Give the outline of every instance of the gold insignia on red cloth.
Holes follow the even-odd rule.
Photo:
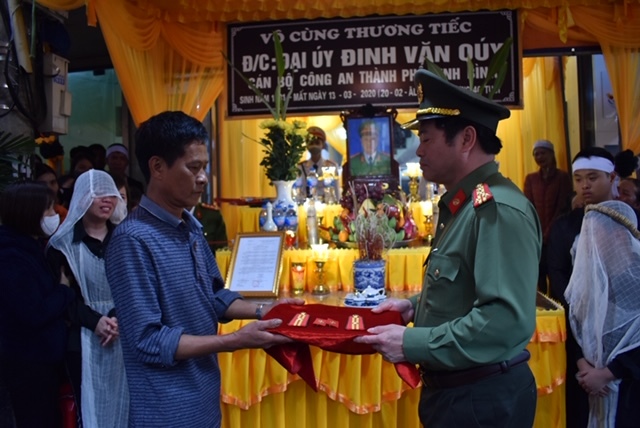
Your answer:
[[[297,314],[291,319],[291,320],[288,325],[290,326],[301,327],[306,327],[309,320],[309,316],[310,315],[305,312],[301,312]]]
[[[325,326],[327,325],[327,321],[324,319],[320,318],[316,318],[313,323],[313,325]]]
[[[348,330],[365,330],[364,325],[363,318],[359,315],[355,314],[348,317],[346,328]]]
[[[473,202],[474,207],[476,208],[488,201],[493,199],[493,196],[489,188],[489,187],[486,183],[482,183],[477,185],[472,194]]]
[[[327,326],[334,327],[334,328],[338,328],[339,326],[339,322],[335,320],[329,318],[327,319],[326,320]]]
[[[452,200],[449,202],[448,207],[450,211],[454,216],[458,210],[459,210],[466,198],[464,191],[461,188],[454,196]]]
[[[313,363],[309,345],[316,346],[327,351],[353,355],[362,354],[372,354],[376,352],[371,345],[353,342],[353,338],[368,334],[366,330],[351,330],[344,328],[327,328],[334,321],[341,326],[346,325],[350,317],[357,314],[360,319],[360,325],[364,328],[363,320],[366,319],[366,325],[370,327],[390,324],[405,325],[399,312],[389,311],[378,313],[373,313],[370,308],[361,308],[341,307],[318,304],[310,304],[302,306],[289,304],[279,304],[271,309],[262,320],[275,319],[285,320],[294,318],[302,312],[309,314],[311,318],[323,318],[328,322],[327,326],[310,325],[306,328],[301,328],[283,323],[269,331],[289,337],[295,341],[285,344],[272,346],[265,351],[274,358],[292,374],[298,374],[314,391],[318,391],[318,382],[314,372]],[[420,382],[419,374],[415,365],[405,361],[395,364],[397,373],[412,388],[416,388]]]

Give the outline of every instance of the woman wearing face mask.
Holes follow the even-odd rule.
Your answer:
[[[46,185],[39,183],[21,183],[8,186],[0,196],[0,287],[0,378],[9,394],[17,427],[58,427],[62,419],[59,411],[58,394],[62,364],[67,340],[67,329],[64,319],[68,307],[75,298],[75,294],[68,286],[68,279],[63,275],[58,281],[47,266],[40,240],[57,230],[59,219],[53,208],[55,195]]]
[[[66,361],[82,423],[86,427],[119,427],[128,425],[128,392],[114,304],[106,277],[104,263],[104,253],[115,224],[119,223],[126,215],[126,206],[111,176],[106,172],[92,169],[80,175],[76,180],[67,218],[50,240],[47,250],[47,257],[54,272],[64,270],[69,277],[71,288],[77,291],[78,298],[69,311],[69,318],[71,322]]]

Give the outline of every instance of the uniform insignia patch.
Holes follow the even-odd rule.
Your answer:
[[[486,183],[482,183],[477,185],[472,194],[473,202],[474,207],[476,208],[488,201],[493,199],[493,196],[490,190],[488,185]]]
[[[450,211],[454,216],[456,213],[462,206],[466,198],[464,191],[461,188],[454,196],[452,200],[449,202],[448,207]]]

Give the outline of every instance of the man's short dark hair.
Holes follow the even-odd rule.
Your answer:
[[[162,158],[170,168],[176,160],[184,155],[186,146],[196,142],[202,144],[207,144],[209,137],[206,129],[203,124],[194,118],[180,111],[167,111],[152,117],[141,124],[135,134],[135,148],[137,160],[142,173],[148,184],[150,177],[150,172],[148,162],[152,156],[157,156]]]
[[[467,126],[472,126],[476,131],[477,138],[483,151],[488,154],[498,154],[502,147],[501,140],[496,136],[494,132],[484,126],[463,118],[455,117],[445,117],[441,118],[433,119],[435,124],[436,128],[443,130],[445,134],[446,141],[451,142],[456,135]]]
[[[33,236],[45,236],[41,227],[41,220],[45,211],[54,204],[55,194],[45,183],[37,182],[22,182],[12,184],[6,187],[0,196],[0,220],[2,224],[20,233]]]
[[[579,151],[573,159],[572,163],[576,161],[578,158],[582,158],[599,157],[607,159],[614,163],[614,156],[610,152],[605,149],[601,147],[588,147]]]

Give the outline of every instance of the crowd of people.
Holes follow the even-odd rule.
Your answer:
[[[60,427],[62,419],[58,402],[60,383],[70,382],[76,406],[77,427],[164,426],[217,427],[221,425],[219,353],[248,348],[264,348],[292,341],[268,330],[282,324],[279,319],[261,320],[276,304],[303,305],[302,299],[282,298],[265,305],[248,301],[226,288],[196,211],[207,183],[208,135],[202,123],[181,112],[163,112],[142,123],[135,135],[136,159],[147,186],[128,176],[129,151],[121,144],[73,149],[70,174],[59,178],[48,165],[35,165],[32,181],[8,185],[0,196],[0,362],[0,382],[11,404],[10,427]],[[503,146],[496,134],[498,123],[511,115],[508,109],[421,69],[414,76],[421,97],[416,119],[404,126],[417,130],[420,141],[417,151],[424,179],[442,184],[449,190],[440,198],[437,230],[424,270],[424,290],[409,299],[387,299],[372,312],[397,311],[409,326],[391,325],[372,327],[354,341],[370,345],[390,363],[408,362],[418,366],[423,386],[418,407],[420,421],[427,427],[474,426],[532,427],[538,394],[526,347],[536,327],[536,291],[544,292],[564,306],[567,319],[566,426],[632,427],[640,418],[640,233],[638,229],[639,182],[631,177],[638,161],[628,150],[615,157],[602,148],[585,148],[574,157],[570,174],[557,168],[553,143],[543,139],[534,144],[533,156],[541,170],[526,177],[524,193],[500,173],[495,158]],[[326,136],[318,127],[309,140],[310,159],[300,165],[302,172],[319,165]],[[366,122],[360,127],[364,155],[375,154],[376,124]],[[218,335],[218,324],[233,319],[257,319],[231,334]]]

